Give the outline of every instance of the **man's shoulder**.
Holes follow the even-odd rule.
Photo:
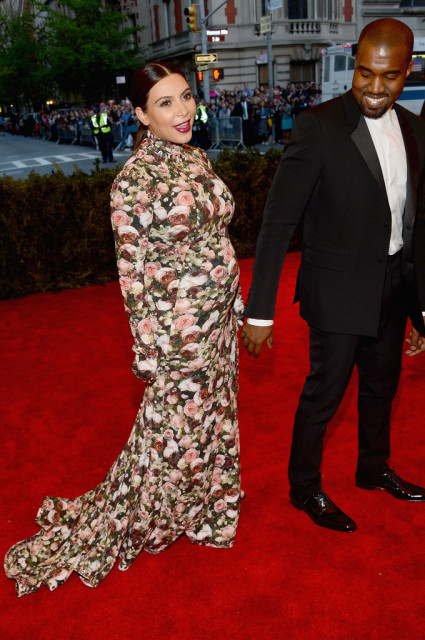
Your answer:
[[[345,110],[345,97],[349,94],[345,94],[329,100],[328,100],[310,108],[304,113],[309,113],[317,118],[322,119],[332,118],[336,116],[344,114]]]
[[[337,97],[308,109],[303,110],[296,115],[294,127],[297,129],[306,127],[310,129],[312,127],[315,129],[325,131],[331,128],[332,131],[339,130],[344,124],[346,120],[346,114],[345,95]]]

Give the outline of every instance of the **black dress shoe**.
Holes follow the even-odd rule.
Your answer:
[[[359,475],[356,475],[356,486],[363,489],[373,490],[374,489],[381,489],[386,491],[398,499],[406,501],[425,501],[425,488],[412,484],[404,480],[399,476],[392,469],[388,468],[384,473],[372,479],[367,479],[363,478]]]
[[[296,509],[304,511],[317,525],[339,531],[346,532],[353,532],[357,528],[355,522],[340,510],[325,493],[321,488],[304,500],[299,499],[291,489],[290,494],[290,502]]]

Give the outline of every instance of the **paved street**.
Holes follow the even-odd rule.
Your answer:
[[[0,177],[6,175],[16,178],[26,178],[32,169],[39,174],[47,174],[59,168],[67,175],[73,173],[76,166],[87,174],[95,167],[94,162],[97,157],[101,160],[101,154],[90,146],[72,145],[65,143],[58,144],[36,138],[25,138],[21,136],[14,136],[0,132]],[[115,164],[100,165],[104,167],[112,167],[118,164],[123,164],[130,154],[129,150],[122,152],[114,152]]]
[[[67,143],[56,143],[37,138],[27,138],[0,132],[0,177],[7,175],[17,179],[26,178],[31,171],[41,174],[47,174],[60,168],[66,176],[73,173],[76,166],[87,174],[93,169],[95,158],[101,159],[101,154],[92,147],[87,145],[71,145]],[[101,164],[101,167],[113,167],[118,164],[123,165],[130,155],[130,149],[123,152],[114,152],[115,163]],[[208,157],[216,159],[221,150],[207,150]],[[271,145],[261,144],[257,146],[262,154],[271,149]],[[272,148],[283,149],[281,145],[274,144]]]

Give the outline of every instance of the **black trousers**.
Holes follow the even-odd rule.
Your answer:
[[[310,375],[306,378],[296,414],[289,466],[289,478],[293,491],[301,498],[306,498],[321,486],[320,468],[323,440],[327,426],[341,403],[355,364],[359,374],[358,403],[358,459],[356,475],[369,477],[384,472],[390,452],[390,425],[391,405],[397,389],[401,370],[401,361],[406,323],[406,315],[404,300],[404,290],[401,273],[401,252],[388,258],[382,302],[379,334],[377,338],[352,335],[327,333],[310,326]]]
[[[98,138],[99,148],[101,152],[102,156],[102,161],[105,163],[110,162],[114,162],[113,153],[113,140],[112,133],[99,133],[97,137]]]

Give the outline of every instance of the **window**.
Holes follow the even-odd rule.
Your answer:
[[[164,2],[164,20],[165,32],[164,37],[166,38],[170,37],[170,8],[168,2]]]
[[[266,16],[267,12],[266,0],[255,0],[256,18],[256,22],[260,22],[261,17]]]
[[[413,53],[413,62],[414,62],[413,66],[412,71],[406,82],[407,84],[418,83],[423,83],[425,80],[425,53]]]
[[[400,8],[408,8],[421,7],[425,7],[425,0],[401,0],[400,4]]]
[[[296,20],[303,19],[309,19],[309,20],[317,18],[317,0],[288,0],[288,18]]]
[[[323,61],[324,65],[324,69],[323,80],[325,82],[329,82],[330,80],[330,56],[326,56]]]
[[[330,21],[338,19],[337,18],[337,0],[326,0],[325,5],[325,12],[324,19],[330,20]]]
[[[336,72],[345,71],[346,67],[346,63],[347,57],[344,55],[335,55],[334,67],[334,71]]]

